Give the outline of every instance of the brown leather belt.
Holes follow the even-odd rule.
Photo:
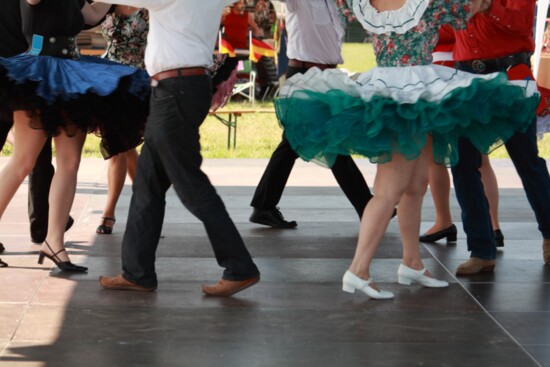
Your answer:
[[[155,74],[150,78],[156,81],[160,81],[166,79],[179,77],[186,76],[190,76],[209,75],[209,70],[205,68],[201,67],[191,67],[189,68],[181,68],[168,70]]]
[[[289,59],[288,65],[291,67],[302,68],[310,69],[311,68],[316,67],[322,70],[336,68],[337,65],[331,64],[324,64],[309,62],[302,61],[294,59]]]

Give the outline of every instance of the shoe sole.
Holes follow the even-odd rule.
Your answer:
[[[458,276],[469,275],[473,275],[481,273],[493,272],[495,267],[495,265],[491,265],[493,266],[489,266],[481,268],[479,271],[475,272],[467,272],[469,273],[459,272],[457,270],[456,275]]]
[[[100,278],[99,282],[100,286],[105,289],[110,290],[120,290],[131,291],[148,292],[152,292],[156,290],[156,286],[155,288],[148,288],[137,286],[117,285],[106,285],[102,283]]]
[[[143,288],[138,288],[126,286],[110,286],[104,285],[100,283],[101,287],[108,290],[116,290],[129,291],[148,292],[152,292],[156,290],[156,288],[149,289]]]
[[[231,292],[221,293],[210,293],[206,292],[203,288],[203,292],[206,296],[215,297],[228,297],[247,289],[258,283],[260,279],[258,278],[256,281],[249,283],[246,285]]]
[[[255,219],[251,217],[249,220],[252,223],[254,223],[267,226],[274,228],[281,229],[293,229],[297,227],[297,223],[296,225],[285,225],[287,226],[279,225],[275,225],[266,221]]]

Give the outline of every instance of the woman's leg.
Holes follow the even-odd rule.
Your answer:
[[[481,177],[484,189],[485,194],[489,203],[490,214],[491,216],[491,221],[493,229],[496,230],[500,228],[498,215],[499,203],[499,199],[498,184],[495,173],[490,163],[489,157],[486,155],[482,155],[482,161],[480,169]]]
[[[0,218],[2,217],[9,203],[15,194],[18,188],[34,166],[37,158],[47,138],[43,130],[35,129],[30,127],[31,120],[28,116],[26,111],[16,111],[14,114],[14,123],[15,137],[13,154],[7,164],[0,173],[1,180],[0,181]]]
[[[134,149],[131,149],[125,153],[126,157],[127,165],[127,173],[128,177],[132,180],[132,183],[134,180],[136,171],[138,155],[137,151],[134,147]]]
[[[452,224],[452,222],[449,197],[450,197],[450,179],[448,171],[444,165],[436,163],[433,158],[431,138],[429,137],[427,147],[427,154],[429,178],[429,185],[433,200],[436,213],[435,224],[424,233],[427,235],[449,228]]]
[[[391,161],[377,166],[377,171],[374,184],[374,190],[375,194],[366,207],[361,222],[357,246],[355,254],[349,269],[349,271],[364,280],[368,280],[370,277],[369,267],[388,225],[396,205],[400,203],[401,198],[406,190],[417,166],[418,159],[409,161],[399,154],[394,154]],[[403,214],[403,209],[398,208],[398,217],[400,210]],[[418,244],[418,235],[415,242]]]
[[[400,201],[398,208],[398,221],[403,243],[403,264],[415,270],[420,270],[424,268],[420,254],[419,245],[419,236],[421,216],[421,211],[423,200],[428,184],[428,151],[424,150],[421,156],[415,162],[414,170],[410,178],[409,183]],[[424,275],[430,275],[427,271]]]
[[[81,157],[82,148],[86,138],[86,134],[78,130],[74,136],[67,136],[64,130],[54,139],[56,150],[56,171],[53,178],[50,190],[49,201],[49,216],[48,231],[46,241],[42,246],[42,251],[52,256],[52,249],[55,254],[64,248],[64,235],[65,229],[76,191],[77,175]],[[61,261],[69,261],[68,253],[62,251],[58,256]]]
[[[115,213],[116,205],[124,185],[127,169],[127,164],[126,153],[122,153],[117,155],[116,155],[109,159],[108,176],[108,191],[106,204],[103,211],[102,220],[100,227],[98,227],[98,233],[104,233],[99,230],[103,226],[107,228],[112,228],[114,224]]]

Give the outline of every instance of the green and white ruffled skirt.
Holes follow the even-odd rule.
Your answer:
[[[483,153],[487,153],[510,138],[516,132],[523,131],[534,121],[536,109],[540,98],[534,80],[509,81],[505,73],[476,75],[437,65],[405,67],[377,67],[352,78],[346,72],[337,69],[321,70],[313,68],[304,74],[298,74],[286,81],[275,104],[278,118],[284,128],[286,137],[297,154],[306,161],[313,161],[331,167],[337,155],[359,154],[369,158],[374,163],[383,163],[391,160],[393,153],[400,153],[410,160],[418,157],[426,144],[428,134],[432,136],[434,157],[437,162],[452,166],[458,162],[458,137],[468,138]]]

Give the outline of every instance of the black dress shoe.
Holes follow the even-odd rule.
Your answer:
[[[446,237],[448,243],[449,242],[456,242],[457,240],[457,229],[455,225],[454,224],[449,227],[440,231],[430,234],[425,234],[420,236],[419,239],[422,242],[435,242],[441,239]]]
[[[5,267],[9,266],[8,265],[8,264],[4,262],[0,259],[0,268]]]
[[[5,248],[1,242],[0,245],[0,253],[4,252]]]
[[[504,237],[502,232],[500,229],[496,229],[495,231],[494,229],[494,238],[496,243],[496,247],[504,247]]]
[[[68,221],[67,221],[65,229],[65,232],[69,230],[73,225],[74,224],[74,220],[72,216],[69,215]],[[44,242],[45,238],[45,234],[44,237],[39,239],[35,238],[32,238],[32,232],[31,235],[31,242],[35,245],[40,245]]]
[[[285,221],[283,216],[277,207],[272,209],[262,209],[254,208],[253,212],[249,219],[251,222],[268,226],[275,228],[290,229],[297,227],[296,221]]]
[[[72,216],[69,215],[69,217],[65,228],[65,232],[69,230],[73,225],[74,224],[74,220]]]

